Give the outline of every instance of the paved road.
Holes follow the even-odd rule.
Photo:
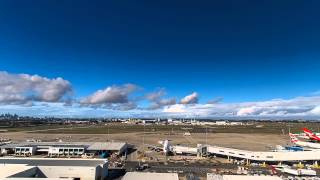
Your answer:
[[[173,163],[169,162],[167,165],[163,163],[146,163],[151,167],[147,169],[144,171],[153,172],[173,172],[181,174],[190,174],[188,173],[195,174],[200,176],[204,176],[208,173],[213,172],[213,169],[227,169],[231,170],[232,169],[236,169],[237,167],[236,165],[228,164],[207,164],[193,163],[189,164],[179,163]],[[138,165],[140,163],[136,162],[127,162],[125,166],[126,170],[129,171],[135,171],[135,169]]]

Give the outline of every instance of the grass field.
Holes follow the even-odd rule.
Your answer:
[[[175,133],[187,132],[194,133],[206,133],[204,132],[213,133],[239,133],[252,134],[256,133],[277,134],[286,134],[290,131],[294,133],[299,133],[304,126],[318,132],[320,127],[320,123],[290,123],[268,122],[256,123],[258,124],[248,125],[224,126],[202,126],[180,125],[135,125],[116,123],[112,123],[104,125],[50,125],[46,125],[30,127],[7,128],[8,132],[18,132],[23,131],[33,133],[52,133],[75,134],[104,134],[127,133],[137,132],[154,133],[158,132]]]

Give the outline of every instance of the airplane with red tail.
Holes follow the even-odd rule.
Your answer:
[[[320,137],[315,134],[310,130],[306,128],[303,128],[304,133],[312,140],[320,141]]]
[[[320,144],[318,143],[307,142],[301,141],[293,134],[291,133],[289,133],[290,138],[292,143],[298,145],[298,146],[307,147],[315,149],[320,149]]]

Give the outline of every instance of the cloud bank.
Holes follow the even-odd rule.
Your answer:
[[[274,118],[297,117],[320,117],[320,95],[316,94],[288,99],[274,99],[266,101],[231,103],[222,103],[223,98],[219,97],[202,104],[199,100],[199,93],[195,92],[183,97],[178,102],[176,98],[168,97],[164,87],[152,92],[144,92],[140,95],[136,93],[141,88],[134,84],[112,85],[94,92],[82,98],[75,97],[73,91],[71,83],[63,78],[48,78],[37,75],[21,74],[12,74],[4,71],[0,71],[0,113],[7,112],[23,113],[27,114],[32,113],[36,115],[57,115],[74,116],[78,115],[82,116],[96,114],[96,116],[106,116],[110,115],[119,116],[135,116],[146,117],[150,116],[165,117],[210,117],[261,118],[267,117]],[[146,104],[141,102],[147,102]]]
[[[253,102],[231,103],[207,104],[198,104],[193,106],[181,104],[168,107],[164,108],[163,113],[169,113],[175,115],[184,114],[190,116],[213,117],[277,117],[290,117],[316,116],[320,116],[320,96],[311,96],[307,97],[298,97],[290,99],[275,99],[267,101]]]
[[[19,74],[12,74],[2,71],[0,73],[0,104],[26,104],[34,102],[56,102],[63,101],[63,98],[72,93],[72,89],[71,85],[68,81],[63,79],[59,77],[57,78],[51,79],[37,75]]]

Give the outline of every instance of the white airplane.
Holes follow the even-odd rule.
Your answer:
[[[316,149],[320,149],[320,144],[316,143],[308,142],[300,141],[294,134],[290,133],[289,134],[290,138],[292,143],[293,143],[300,146],[312,148]]]
[[[161,141],[158,141],[159,144],[163,146],[161,147],[153,145],[151,145],[147,144],[147,146],[148,148],[159,152],[159,151],[163,151],[166,155],[170,153],[170,151],[171,153],[173,148],[170,142],[170,140],[165,140]]]
[[[172,146],[169,140],[166,140],[162,141],[157,142],[162,145],[163,145],[163,150],[164,154],[168,154],[168,153],[172,152]]]

